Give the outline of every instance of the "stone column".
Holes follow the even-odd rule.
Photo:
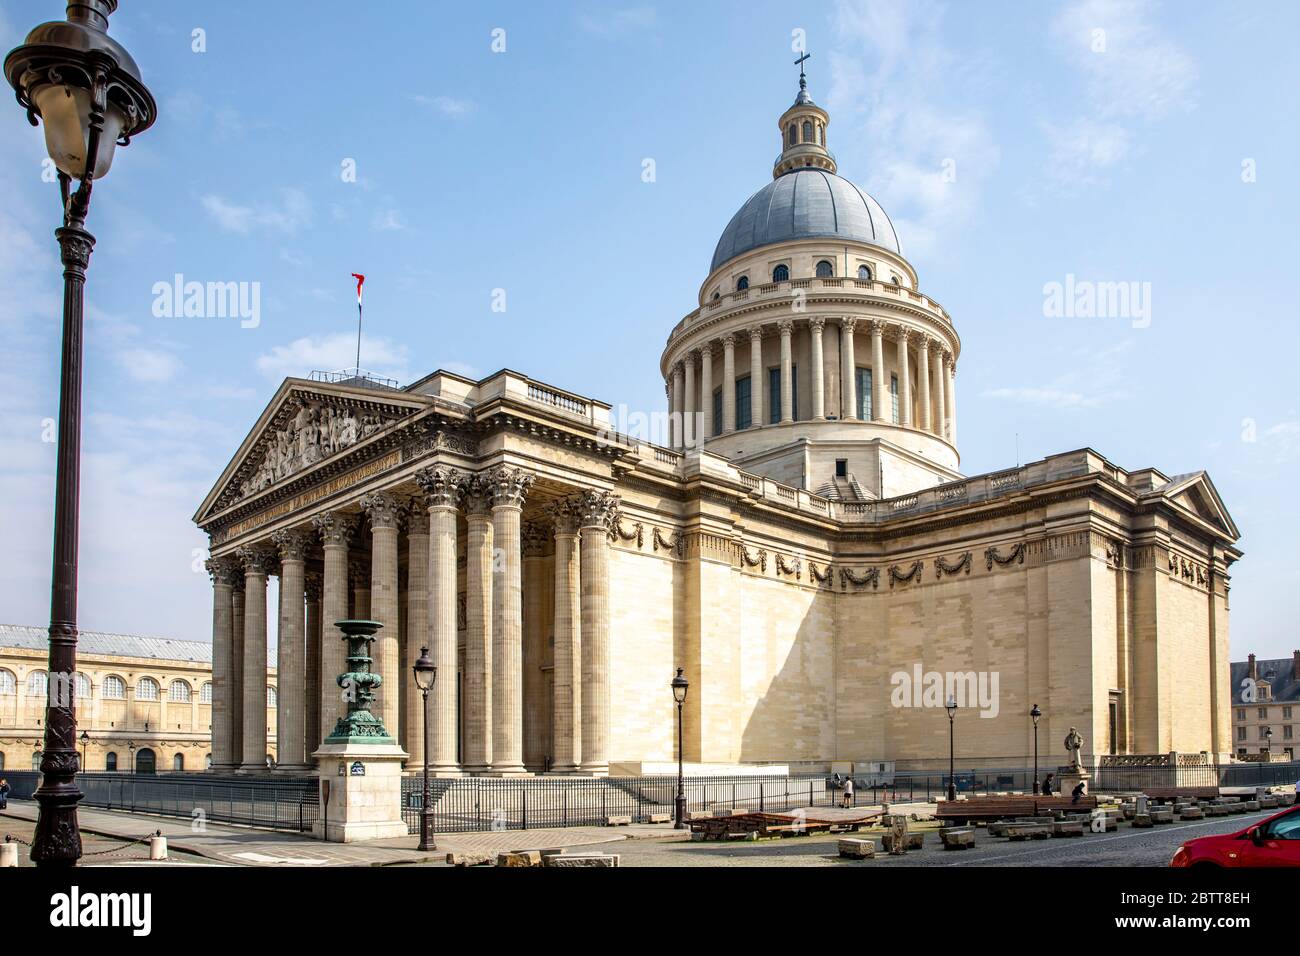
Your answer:
[[[841,380],[841,417],[846,420],[856,419],[858,415],[856,389],[856,362],[854,341],[855,317],[841,317],[839,321],[841,332],[841,355],[842,359]]]
[[[897,342],[897,360],[900,372],[899,383],[900,424],[904,426],[912,426],[911,411],[910,361],[908,351],[909,331],[905,328],[901,328]]]
[[[242,574],[237,565],[226,559],[211,559],[205,563],[213,581],[212,692],[211,711],[212,770],[216,772],[231,772],[237,765],[233,748],[232,709],[230,696],[233,686],[230,676],[232,667],[237,663],[234,658],[233,611],[233,590],[236,576]]]
[[[543,616],[546,561],[545,553],[551,536],[549,526],[537,521],[528,521],[522,527],[523,652],[522,657],[523,717],[523,760],[525,767],[535,772],[545,770],[545,759],[549,752],[549,741],[545,732],[547,703],[545,696],[543,665],[546,638],[550,630]]]
[[[809,318],[809,326],[811,337],[811,355],[812,419],[820,421],[825,419],[825,379],[823,337],[825,319],[821,317]]]
[[[921,335],[918,345],[918,392],[920,400],[920,428],[928,432],[932,430],[931,399],[929,369],[930,371],[929,349],[930,339],[926,335]]]
[[[520,775],[526,772],[523,763],[522,599],[522,557],[521,526],[522,504],[535,478],[532,474],[513,466],[502,465],[492,469],[486,479],[491,489],[494,550],[492,586],[492,772],[497,775]]]
[[[489,486],[480,476],[472,475],[464,483],[462,490],[467,519],[467,561],[466,574],[467,596],[467,634],[462,683],[464,734],[463,756],[465,771],[472,773],[486,773],[492,762],[492,717],[493,574],[494,529],[491,517],[491,498]]]
[[[372,670],[383,678],[376,695],[376,715],[392,735],[397,735],[400,722],[400,685],[402,666],[399,653],[398,526],[402,512],[401,505],[391,493],[381,492],[364,495],[360,503],[368,516],[372,533],[371,580],[369,618],[385,625],[374,637]]]
[[[582,720],[582,747],[581,772],[593,775],[607,775],[609,767],[610,695],[609,670],[610,648],[610,619],[608,565],[608,528],[618,499],[608,492],[588,491],[581,496],[581,652],[582,674],[581,706]]]
[[[688,352],[683,359],[684,373],[684,406],[682,419],[684,448],[689,449],[694,447],[698,440],[696,433],[696,414],[697,408],[695,386],[695,353]]]
[[[351,601],[348,612],[343,616],[359,620],[366,620],[370,618],[371,610],[371,572],[370,565],[363,556],[351,558],[348,566],[349,580],[351,587]]]
[[[873,409],[872,419],[877,422],[888,422],[890,418],[889,410],[886,406],[887,400],[887,373],[884,361],[883,339],[884,323],[880,320],[872,320],[870,324],[871,337]]]
[[[786,319],[779,322],[778,327],[780,338],[780,359],[781,395],[780,418],[781,423],[789,423],[794,420],[792,354],[791,341],[794,321]]]
[[[346,648],[342,632],[334,625],[349,618],[349,593],[350,583],[349,542],[358,524],[357,516],[333,512],[313,516],[313,524],[322,540],[324,555],[322,610],[322,631],[319,679],[319,738],[311,743],[311,753],[320,746],[324,737],[330,736],[338,721],[346,712],[345,690],[336,683],[338,676],[346,672]]]
[[[672,447],[679,450],[683,448],[684,442],[684,409],[683,405],[684,385],[684,367],[682,362],[678,361],[672,366],[671,403],[670,421],[672,432]]]
[[[941,347],[936,347],[932,353],[931,360],[933,364],[932,373],[934,396],[933,433],[941,438],[945,438],[946,413],[944,399],[944,353]]]
[[[272,538],[279,551],[281,562],[277,643],[277,681],[278,697],[277,720],[277,769],[300,774],[309,768],[305,753],[306,728],[305,701],[305,562],[309,539],[304,532],[293,530],[274,532]]]
[[[722,340],[724,350],[723,391],[722,398],[723,420],[723,434],[735,432],[736,422],[735,391],[735,335],[727,334]]]
[[[749,332],[750,343],[751,415],[751,427],[757,428],[764,424],[763,417],[764,399],[764,382],[762,352],[762,328],[751,328]]]
[[[244,652],[245,595],[242,562],[237,556],[231,559],[235,578],[232,588],[232,649],[230,672],[230,688],[228,695],[230,702],[231,758],[236,770],[242,764],[243,752],[243,716]]]
[[[267,770],[267,576],[274,571],[277,563],[274,553],[260,548],[244,547],[238,552],[245,566],[245,582],[243,684],[243,748],[240,772],[264,774]]]
[[[948,439],[955,447],[957,439],[957,422],[955,396],[955,360],[950,357],[945,357],[943,378],[945,394],[945,405],[947,417],[947,424]]]
[[[581,755],[581,732],[577,721],[581,713],[581,593],[578,536],[579,512],[576,498],[560,501],[548,507],[555,529],[554,653],[552,739],[553,773],[572,773],[577,772]]]
[[[429,646],[429,594],[430,572],[429,515],[422,501],[411,501],[407,514],[408,574],[406,632],[406,650],[401,670],[404,693],[405,724],[407,729],[406,740],[403,747],[409,754],[407,770],[422,769],[425,757],[423,696],[415,684],[412,666],[422,647]],[[440,677],[454,676],[454,672],[450,675],[439,673]]]
[[[429,696],[430,718],[429,771],[439,776],[456,776],[461,773],[457,758],[457,505],[465,475],[449,468],[434,466],[418,472],[415,477],[424,494],[429,517],[428,595],[429,605],[427,638],[431,658],[439,671]]]
[[[705,343],[700,350],[701,373],[700,398],[701,414],[700,418],[702,435],[697,436],[697,441],[701,444],[713,437],[715,424],[713,418],[712,351],[712,343]]]
[[[305,576],[305,631],[305,724],[304,753],[308,763],[313,763],[311,755],[320,744],[324,735],[321,730],[322,622],[322,609],[323,577],[320,572],[309,570]]]

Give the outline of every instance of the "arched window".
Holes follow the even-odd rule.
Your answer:
[[[791,123],[788,129],[788,139],[789,145],[795,145],[797,141],[797,124]]]
[[[184,758],[182,754],[178,753],[173,757],[173,771],[184,771]]]
[[[789,281],[789,270],[788,266],[784,264],[779,264],[773,271],[772,278],[774,282],[782,282]]]
[[[276,687],[267,686],[267,704],[268,708],[276,708],[278,705],[278,695]]]
[[[802,138],[804,143],[813,142],[814,140],[813,136],[812,123],[806,119],[802,126]]]
[[[27,679],[27,695],[30,697],[42,697],[46,696],[48,688],[48,678],[46,672],[37,670],[30,673]]]
[[[101,696],[106,699],[125,699],[125,682],[121,677],[114,675],[108,675],[103,680],[101,684]]]
[[[105,770],[109,772],[115,772],[118,768],[118,758],[116,752],[108,752],[105,756]]]
[[[200,703],[207,704],[212,704],[213,686],[211,681],[203,683],[201,691]]]
[[[858,278],[861,280],[866,280],[868,281],[872,279],[872,275],[869,266],[865,265],[860,265],[858,269]]]
[[[892,281],[895,286],[901,286],[901,282],[898,275],[892,275]]]
[[[168,697],[169,701],[186,703],[190,702],[192,695],[192,690],[189,684],[183,680],[177,679],[171,682],[169,686]]]
[[[715,290],[712,295],[712,301],[716,301],[720,299],[720,291]]]
[[[834,265],[828,260],[820,260],[816,266],[816,276],[819,278],[828,278],[834,276]]]
[[[825,146],[825,129],[824,125],[819,125],[818,129],[819,135],[819,139],[820,145]]]
[[[17,680],[13,672],[6,669],[0,669],[0,696],[16,695]]]
[[[34,771],[39,771],[41,762],[42,754],[41,750],[33,753],[32,758],[31,769]]]
[[[91,698],[92,694],[92,686],[88,677],[82,673],[78,672],[74,676],[75,684],[75,697],[79,700],[87,700]]]
[[[137,700],[154,701],[159,700],[160,692],[160,688],[158,683],[151,678],[146,677],[139,680],[137,684],[136,693]]]
[[[748,289],[749,283],[747,276],[741,276],[736,283],[736,291],[744,291]]]

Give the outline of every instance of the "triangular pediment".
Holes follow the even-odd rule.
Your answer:
[[[404,392],[286,379],[270,402],[202,504],[194,519],[200,525],[213,515],[279,487],[322,464],[347,453],[391,429],[428,405],[428,398]]]
[[[1202,520],[1218,528],[1225,536],[1235,540],[1239,537],[1239,531],[1207,473],[1202,471],[1189,475],[1177,477],[1157,492]]]

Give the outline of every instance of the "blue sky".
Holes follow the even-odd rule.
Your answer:
[[[1231,596],[1233,657],[1290,655],[1300,603],[1295,543],[1300,507],[1289,486],[1300,455],[1300,405],[1295,384],[1300,63],[1292,53],[1300,15],[1291,3],[989,2],[692,3],[380,4],[283,2],[123,0],[110,31],[133,52],[161,106],[158,124],[123,151],[95,193],[89,226],[98,238],[88,293],[81,615],[83,627],[208,639],[211,596],[191,515],[284,375],[352,365],[355,308],[349,272],[367,274],[365,365],[406,382],[438,366],[480,376],[505,367],[635,410],[660,410],[664,395],[656,364],[669,329],[692,308],[718,236],[737,207],[768,180],[779,143],[775,122],[797,90],[790,33],[807,31],[810,93],[832,113],[827,137],[844,175],[871,191],[891,215],[925,291],[949,308],[964,342],[957,383],[964,472],[985,472],[1087,444],[1126,469],[1208,470],[1244,533]],[[42,435],[57,406],[59,283],[56,186],[42,180],[43,139],[13,103],[0,111],[0,302],[0,527],[5,531],[0,618],[21,624],[47,621],[54,446]],[[153,286],[179,273],[191,280],[260,283],[260,320],[155,318]],[[1044,317],[1044,285],[1070,277],[1150,284],[1151,320]],[[8,0],[0,11],[0,43],[10,49],[34,23],[63,15],[57,0]],[[506,290],[506,312],[492,311],[493,289]],[[492,52],[492,30],[505,30],[505,52]]]

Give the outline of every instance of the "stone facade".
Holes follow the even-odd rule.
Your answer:
[[[1294,759],[1300,742],[1300,649],[1289,659],[1261,660],[1251,653],[1246,661],[1232,662],[1231,669],[1233,751],[1238,757],[1253,759]]]
[[[77,752],[84,755],[84,771],[131,770],[133,752],[137,769],[147,771],[150,754],[156,771],[200,771],[208,768],[213,737],[211,645],[207,643],[82,631],[79,635],[77,676],[74,681],[78,731],[90,735],[87,744],[78,743]],[[0,769],[34,770],[43,745],[48,663],[48,636],[44,628],[0,624]],[[265,756],[277,760],[276,719],[279,708],[276,669],[268,666],[269,701],[265,709],[267,729]]]
[[[899,769],[947,765],[946,691],[961,695],[956,747],[960,762],[1025,766],[1034,746],[1029,708],[1040,705],[1044,754],[1074,725],[1085,736],[1084,759],[1108,753],[1231,752],[1227,591],[1238,532],[1207,475],[1124,470],[1088,447],[991,474],[966,477],[958,470],[956,364],[962,346],[950,314],[920,291],[917,272],[898,251],[882,209],[836,175],[824,138],[829,117],[802,93],[781,121],[783,151],[774,174],[821,177],[832,200],[862,203],[831,220],[833,236],[807,225],[826,211],[809,206],[765,228],[783,238],[752,244],[759,225],[733,219],[692,312],[673,327],[659,364],[668,398],[660,444],[627,435],[606,404],[506,369],[478,382],[441,370],[400,389],[359,374],[333,381],[286,379],[194,517],[211,539],[216,667],[214,725],[225,728],[221,761],[253,752],[262,728],[234,711],[248,695],[238,646],[257,647],[264,630],[261,575],[276,572],[276,543],[306,535],[300,566],[278,566],[294,582],[280,611],[281,674],[305,674],[305,660],[319,661],[315,697],[293,729],[316,728],[300,752],[313,753],[337,716],[342,641],[333,623],[348,614],[384,622],[374,653],[384,719],[408,754],[423,753],[411,663],[426,645],[440,670],[431,698],[431,763],[438,774],[607,773],[676,760],[675,707],[667,684],[678,666],[692,683],[684,715],[684,759],[706,767],[765,762],[816,768],[844,761],[893,761]],[[320,581],[321,626],[308,629],[298,577]],[[319,423],[356,423],[336,440]],[[905,684],[947,681],[939,696]],[[238,582],[247,594],[237,623]]]

